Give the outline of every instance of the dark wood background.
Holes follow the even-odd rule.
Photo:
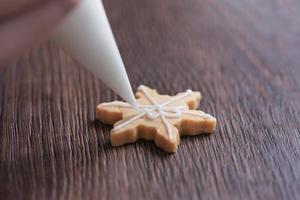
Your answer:
[[[96,105],[101,102],[115,100],[117,96],[82,67],[51,43],[46,43],[36,48],[13,65],[0,67],[0,199],[7,199],[231,199],[298,199],[300,194],[300,17],[300,0],[294,0],[148,0],[105,0],[104,4],[134,89],[140,84],[149,85],[164,93],[174,94],[188,88],[201,91],[204,97],[201,105],[201,109],[216,116],[218,123],[217,130],[211,136],[183,137],[177,154],[168,154],[155,147],[152,142],[140,141],[135,144],[114,148],[110,146],[109,137],[110,127],[94,121]]]

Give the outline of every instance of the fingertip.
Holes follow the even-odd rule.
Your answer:
[[[62,6],[64,10],[69,11],[73,9],[79,4],[80,0],[61,0],[59,1]]]

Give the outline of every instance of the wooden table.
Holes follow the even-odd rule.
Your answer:
[[[109,140],[110,127],[95,121],[95,107],[100,102],[114,100],[118,97],[91,74],[51,43],[46,43],[36,48],[13,65],[0,67],[0,199],[224,199],[296,199],[300,194],[300,2],[296,0],[223,0],[105,0],[104,4],[134,89],[143,84],[156,88],[163,93],[175,94],[188,88],[201,91],[204,97],[201,103],[201,109],[216,116],[218,123],[216,132],[209,136],[183,137],[177,153],[168,154],[157,148],[152,142],[140,141],[134,144],[115,148],[111,147]]]

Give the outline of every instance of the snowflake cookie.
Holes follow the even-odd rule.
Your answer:
[[[174,152],[176,151],[180,141],[180,135],[195,135],[212,133],[216,126],[216,119],[210,115],[198,110],[194,110],[198,107],[201,97],[200,92],[195,92],[188,90],[175,96],[161,95],[157,93],[157,91],[142,85],[138,87],[136,94],[138,107],[134,108],[128,103],[117,101],[107,103],[103,103],[97,106],[96,113],[96,117],[104,123],[114,125],[110,135],[111,144],[114,146],[118,146],[129,143],[133,143],[139,139],[153,140],[157,146],[168,152]]]

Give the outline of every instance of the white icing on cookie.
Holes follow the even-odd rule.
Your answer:
[[[179,100],[187,97],[192,95],[192,91],[188,90],[184,93],[180,95],[176,96],[169,100],[165,102],[161,103],[157,103],[155,99],[150,96],[145,89],[146,88],[142,85],[137,88],[138,92],[142,92],[152,105],[138,105],[138,109],[140,113],[128,119],[124,120],[113,128],[113,131],[116,131],[145,116],[145,114],[148,119],[152,120],[156,119],[160,117],[167,131],[168,136],[171,140],[173,139],[172,128],[171,124],[168,122],[167,118],[179,118],[183,114],[197,116],[208,119],[213,117],[212,116],[201,111],[194,112],[190,110],[186,105],[182,106],[173,107],[169,105]],[[108,103],[105,103],[101,106],[115,106],[127,108],[133,107],[129,104],[124,102],[112,102]]]

